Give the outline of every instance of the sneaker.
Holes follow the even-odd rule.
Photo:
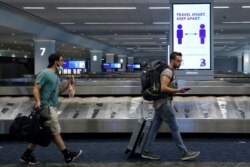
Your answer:
[[[199,151],[195,152],[186,152],[181,155],[181,160],[183,160],[183,161],[192,159],[198,156],[200,153]]]
[[[32,165],[38,165],[39,163],[35,158],[33,155],[29,154],[23,154],[20,159],[21,162]]]
[[[142,155],[141,156],[142,158],[156,160],[160,159],[160,156],[152,152],[148,151],[143,151]]]
[[[65,162],[68,163],[69,163],[76,159],[81,155],[82,151],[81,149],[80,151],[76,152],[68,152],[70,153],[66,156],[65,157]]]

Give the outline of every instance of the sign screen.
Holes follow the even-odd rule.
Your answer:
[[[104,63],[103,65],[103,69],[121,69],[122,67],[120,63]]]
[[[139,64],[127,64],[127,69],[141,69],[141,65]]]
[[[79,69],[77,68],[85,69],[85,61],[64,61],[64,68],[67,69]]]
[[[210,70],[211,68],[211,25],[210,27],[211,19],[211,4],[173,4],[173,14],[172,12],[173,20],[173,51],[181,52],[183,56],[182,57],[183,61],[180,69],[190,70],[194,69],[199,70]]]

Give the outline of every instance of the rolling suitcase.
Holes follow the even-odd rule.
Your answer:
[[[130,152],[132,154],[136,153],[137,154],[141,154],[143,150],[148,134],[151,127],[152,121],[148,119],[149,120],[142,118],[140,119],[139,119],[136,127],[133,132],[131,137],[129,143],[125,152],[126,154]]]
[[[140,154],[142,154],[145,144],[147,140],[148,135],[151,128],[152,120],[150,119],[146,120],[145,119],[145,123],[140,135],[138,141],[136,148],[135,153]]]

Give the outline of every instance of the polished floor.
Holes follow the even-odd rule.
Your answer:
[[[68,135],[64,135],[65,143],[69,149],[74,150],[83,149],[83,154],[73,163],[69,164],[65,164],[62,154],[57,149],[54,143],[52,141],[51,145],[45,148],[41,147],[37,147],[34,154],[41,164],[37,166],[58,166],[56,167],[64,166],[81,167],[85,166],[92,167],[136,167],[140,166],[143,167],[153,167],[157,166],[170,167],[220,167],[218,166],[227,167],[250,167],[250,139],[249,135],[223,135],[205,134],[183,135],[184,141],[187,147],[191,150],[198,150],[202,152],[196,160],[185,162],[181,161],[179,153],[170,135],[163,135],[158,136],[153,147],[155,152],[162,156],[160,160],[145,160],[138,156],[132,156],[132,157],[125,153],[126,148],[129,140],[130,134],[124,135],[112,135],[108,137],[104,134],[83,134],[74,136]],[[21,163],[19,161],[20,156],[26,147],[26,143],[0,136],[0,166],[5,167],[28,166]]]
[[[209,162],[205,162],[203,163],[199,162],[195,163],[185,162],[165,162],[161,163],[149,162],[145,162],[143,163],[140,162],[136,163],[76,163],[68,164],[54,163],[40,164],[35,166],[38,167],[250,167],[250,163],[243,163],[245,162],[239,163],[229,163]],[[30,165],[20,164],[8,164],[6,165],[1,165],[1,167],[23,167],[28,166]]]

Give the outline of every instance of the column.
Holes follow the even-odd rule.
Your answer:
[[[94,72],[94,73],[98,72],[102,72],[102,51],[96,50],[91,50],[90,53],[90,72]]]
[[[237,72],[242,72],[243,70],[243,56],[238,56],[237,59],[238,57],[237,66]]]
[[[127,64],[134,64],[134,57],[127,57]],[[129,71],[135,71],[133,69],[129,69]]]
[[[34,40],[35,48],[35,65],[34,64],[35,70],[35,74],[37,74],[43,69],[47,67],[48,63],[48,58],[50,54],[55,53],[55,40],[42,40],[36,39],[38,40]]]
[[[119,69],[117,70],[119,71],[126,71],[127,60],[126,57],[128,56],[124,55],[120,55],[116,56],[118,57],[118,63],[121,63],[121,67],[123,68]]]
[[[243,54],[243,63],[242,64],[243,68],[243,72],[246,73],[250,73],[250,51],[244,51]]]
[[[106,53],[106,63],[110,63],[110,64],[114,63],[114,53]],[[112,69],[108,69],[105,71],[110,72],[115,71]]]

